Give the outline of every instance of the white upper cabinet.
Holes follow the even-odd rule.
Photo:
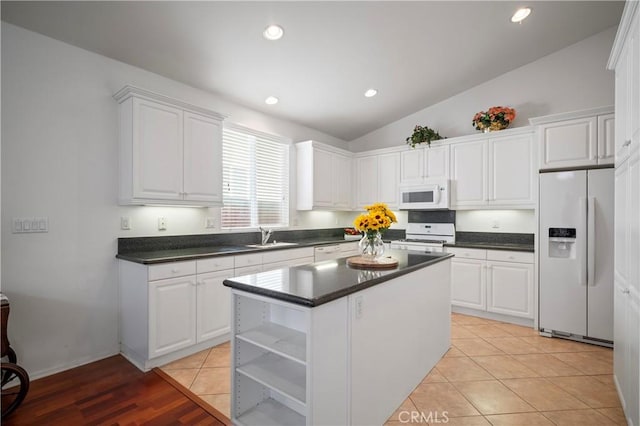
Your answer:
[[[451,182],[453,198],[451,200],[454,207],[486,205],[488,201],[487,180],[487,151],[488,145],[486,140],[481,140],[477,141],[459,143],[451,145]]]
[[[597,165],[597,117],[587,117],[578,119],[540,125],[541,146],[540,169],[575,167]]]
[[[183,154],[183,114],[182,110],[140,99],[134,98],[132,104],[133,128],[126,131],[133,130],[133,186],[133,197],[145,199],[180,200],[182,196]],[[126,115],[129,111],[122,110]]]
[[[531,134],[519,136],[501,137],[489,140],[489,167],[490,175],[488,180],[489,190],[489,204],[510,206],[521,205],[535,206],[535,195],[534,146]]]
[[[120,168],[119,203],[124,204],[220,205],[222,189],[222,160],[221,155],[222,115],[151,92],[130,86],[126,86],[113,96],[118,101],[120,118],[119,146]]]
[[[598,164],[613,164],[615,155],[615,114],[614,113],[598,116],[598,150]]]
[[[350,155],[333,154],[332,159],[332,175],[336,177],[333,180],[334,201],[336,208],[349,209],[352,207],[352,159]]]
[[[297,210],[350,210],[352,201],[351,192],[352,154],[348,151],[340,149],[314,141],[304,141],[296,144],[297,167]]]
[[[355,160],[356,180],[356,209],[359,210],[368,205],[379,202],[386,203],[389,208],[397,208],[399,199],[400,165],[400,152],[384,152],[362,156],[356,156]]]
[[[613,163],[614,139],[614,119],[612,106],[594,109],[534,118],[530,119],[531,124],[537,125],[539,141],[539,169],[543,170],[593,166],[611,164]]]
[[[382,154],[378,155],[378,187],[377,202],[385,203],[391,208],[396,208],[399,203],[399,193],[400,193],[398,184],[400,179],[400,157],[399,153],[395,152],[394,153]]]
[[[451,161],[452,208],[457,209],[490,208],[535,208],[536,201],[535,190],[535,153],[531,130],[508,131],[485,135],[483,139],[464,142],[455,142],[450,145]]]
[[[355,159],[356,179],[356,209],[361,209],[363,206],[378,202],[378,158],[375,154],[369,156],[359,157]]]
[[[184,199],[207,202],[221,202],[222,198],[221,192],[222,188],[222,123],[218,120],[212,119],[208,117],[184,111],[184,132],[183,193]],[[217,163],[217,167],[213,167],[214,158]]]
[[[639,27],[636,22],[629,29],[624,43],[619,43],[622,47],[615,66],[615,105],[616,111],[615,146],[615,161],[617,165],[623,162],[634,151],[640,146],[640,55]]]
[[[449,145],[441,145],[422,148],[411,148],[400,153],[400,171],[401,175],[400,182],[401,185],[410,185],[423,183],[426,179],[435,178],[449,179]]]

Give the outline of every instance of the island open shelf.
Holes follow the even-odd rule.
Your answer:
[[[306,362],[306,335],[302,332],[270,322],[267,322],[261,325],[237,335],[236,338],[266,349],[279,355],[304,365]]]
[[[245,426],[255,425],[268,426],[297,426],[305,424],[305,417],[292,410],[286,406],[273,399],[270,398],[265,400],[246,412],[236,419],[237,424]]]
[[[267,352],[257,358],[235,368],[237,372],[285,396],[293,399],[303,405],[305,404],[306,396],[306,375],[305,366],[299,364],[273,353]],[[238,349],[242,353],[245,351]]]

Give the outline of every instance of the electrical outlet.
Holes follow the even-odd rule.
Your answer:
[[[496,229],[500,228],[500,226],[499,221],[495,220],[492,223],[492,228]]]
[[[158,220],[158,230],[162,231],[167,229],[167,219],[164,217],[159,217]]]
[[[121,230],[131,230],[131,221],[130,217],[121,217]]]
[[[360,319],[361,318],[363,313],[362,311],[363,307],[362,308],[363,302],[363,296],[357,296],[355,300],[355,311],[356,309],[355,315],[356,319]]]
[[[215,217],[206,217],[205,220],[205,228],[210,229],[215,228]]]

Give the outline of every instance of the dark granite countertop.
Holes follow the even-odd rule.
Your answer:
[[[495,250],[520,251],[525,252],[534,252],[534,245],[532,244],[505,243],[491,242],[457,242],[453,244],[445,244],[445,247],[466,248],[488,249]]]
[[[254,253],[276,250],[283,250],[307,247],[311,247],[348,242],[353,242],[343,239],[326,237],[324,238],[312,238],[296,240],[294,245],[279,246],[275,244],[273,247],[261,248],[250,247],[243,245],[226,245],[212,246],[157,250],[120,253],[116,255],[116,258],[142,264],[151,264],[191,260],[217,256],[225,256]]]
[[[347,266],[345,258],[309,264],[304,266],[290,267],[243,276],[231,278],[224,281],[224,285],[236,289],[296,304],[313,307],[332,301],[444,260],[454,255],[443,253],[426,253],[403,250],[388,250],[385,254],[393,257],[399,261],[399,265],[394,269],[386,270],[371,270],[357,269]]]
[[[515,251],[534,252],[534,234],[522,233],[501,233],[479,232],[471,232],[457,231],[455,244],[445,244],[446,247],[471,248]]]

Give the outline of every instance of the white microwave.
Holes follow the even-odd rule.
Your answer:
[[[403,210],[420,210],[443,209],[448,209],[450,205],[449,202],[449,180],[443,179],[433,179],[421,184],[407,185],[400,186],[400,201],[399,208]]]

